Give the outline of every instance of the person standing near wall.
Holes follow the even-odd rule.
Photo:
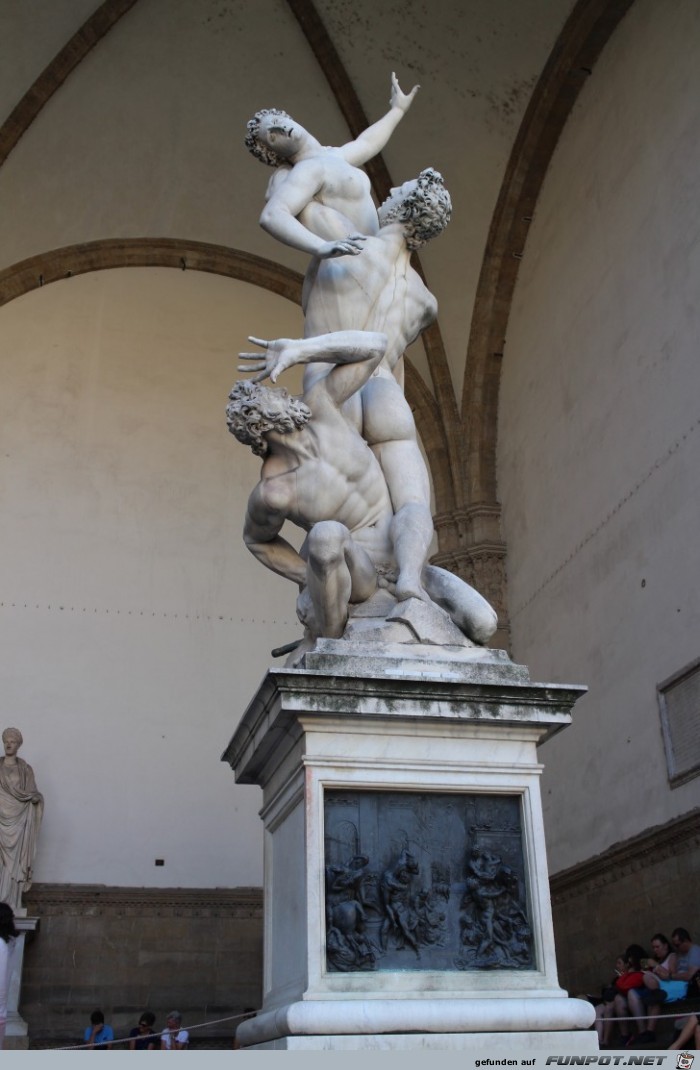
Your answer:
[[[6,903],[0,901],[0,1049],[3,1049],[7,1017],[7,1007],[13,956],[16,943],[16,938],[19,934],[14,925],[14,915],[11,907]]]

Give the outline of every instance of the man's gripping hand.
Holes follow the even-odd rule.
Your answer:
[[[265,354],[243,352],[239,353],[239,359],[250,363],[237,366],[240,372],[258,372],[251,381],[260,382],[268,377],[274,384],[281,373],[299,362],[299,347],[293,340],[284,338],[269,341],[252,336],[247,339],[252,343],[261,347],[265,350]]]
[[[363,242],[366,240],[366,236],[358,234],[352,234],[343,239],[324,242],[319,248],[314,255],[320,259],[329,259],[347,255],[357,255],[363,251]]]

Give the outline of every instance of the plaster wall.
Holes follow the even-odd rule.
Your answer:
[[[5,724],[16,724],[24,733],[23,757],[31,763],[47,803],[35,870],[36,881],[163,887],[257,886],[262,880],[262,840],[256,787],[238,787],[220,756],[241,714],[269,664],[271,648],[299,636],[293,586],[263,569],[245,549],[241,536],[247,497],[258,478],[260,461],[228,434],[223,412],[247,329],[261,333],[272,316],[287,335],[297,330],[300,310],[285,300],[222,277],[163,269],[129,269],[83,275],[30,293],[0,309],[2,488],[0,577],[1,689]]]
[[[420,258],[439,303],[441,328],[456,394],[460,396],[475,293],[490,222],[513,141],[538,76],[564,20],[573,6],[572,0],[518,0],[517,5],[508,0],[443,0],[436,4],[388,0],[378,5],[371,0],[317,0],[316,6],[355,84],[361,86],[365,109],[372,113],[385,100],[388,71],[396,70],[405,86],[420,82],[420,92],[403,129],[391,142],[384,154],[395,181],[400,182],[430,165],[442,172],[452,196],[455,213],[443,236],[421,249]],[[416,346],[410,356],[422,368]]]
[[[256,224],[271,171],[250,157],[242,145],[246,122],[259,107],[283,107],[327,145],[349,141],[348,128],[299,25],[284,0],[139,0],[82,61],[29,127],[0,170],[0,216],[14,221],[3,234],[0,267],[60,246],[106,238],[144,236],[189,239],[233,246],[304,270],[306,257],[265,235]],[[441,309],[441,327],[457,394],[460,389],[473,300],[490,219],[513,138],[535,81],[573,0],[520,0],[515,10],[509,0],[472,0],[469,7],[451,1],[427,8],[418,0],[378,5],[371,0],[355,0],[352,5],[328,0],[316,5],[371,122],[382,116],[388,104],[391,71],[395,69],[406,89],[418,81],[422,87],[411,112],[383,152],[394,181],[401,182],[430,165],[442,170],[455,203],[454,219],[444,236],[420,254]],[[0,33],[5,61],[0,76],[0,112],[7,114],[52,57],[98,5],[98,0],[29,0],[0,15]],[[431,381],[421,344],[410,353],[428,385]]]
[[[185,0],[140,0],[87,56],[37,116],[0,170],[0,212],[14,221],[3,242],[1,267],[52,248],[109,237],[146,236],[186,238],[244,248],[299,267],[299,256],[263,234],[257,223],[271,171],[253,159],[244,148],[245,123],[257,108],[273,104],[266,64],[260,62],[257,19],[290,41],[291,48],[275,57],[275,70],[282,83],[295,81],[294,45],[303,46],[303,37],[286,5],[275,0],[260,0],[253,20],[242,6]],[[305,73],[303,97],[312,113],[338,137],[344,128],[321,75],[311,64]],[[23,30],[31,38],[30,23]]]
[[[40,74],[66,42],[95,11],[95,0],[55,0],[48,4],[43,0],[22,0],[22,4],[8,3],[0,5],[0,38],[2,42],[3,62],[0,66],[0,114],[4,117],[10,114],[27,88]]]
[[[606,48],[565,129],[543,188],[519,276],[505,352],[499,419],[499,485],[506,545],[514,658],[530,665],[534,678],[588,684],[591,692],[575,707],[573,727],[543,747],[545,816],[551,868],[555,873],[647,828],[692,810],[700,800],[700,779],[669,790],[655,685],[698,657],[700,618],[696,580],[700,567],[700,423],[698,419],[700,324],[697,295],[700,278],[700,205],[696,194],[700,162],[700,67],[697,62],[700,10],[692,0],[666,5],[637,0]]]

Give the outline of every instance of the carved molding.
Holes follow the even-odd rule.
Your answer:
[[[556,874],[550,878],[550,887],[553,905],[558,906],[575,899],[585,898],[591,893],[641,870],[646,870],[651,864],[658,865],[666,859],[700,849],[700,807],[690,813],[647,831],[621,844],[617,844],[594,858]]]
[[[434,518],[434,524],[437,531],[440,551],[431,557],[431,562],[458,575],[475,588],[490,602],[497,611],[501,634],[498,642],[505,642],[509,629],[507,609],[506,545],[501,539],[500,526],[501,509],[499,503],[495,502],[477,502],[467,507],[437,514]]]
[[[455,553],[487,544],[500,548],[505,552],[505,545],[502,540],[500,523],[501,513],[500,503],[479,501],[464,507],[438,513],[434,517],[434,523],[440,541],[441,549],[450,550]]]
[[[56,915],[118,916],[125,913],[159,917],[164,916],[254,918],[261,918],[263,909],[263,893],[261,888],[249,887],[230,889],[138,888],[74,884],[35,884],[23,899],[29,913],[41,917]]]

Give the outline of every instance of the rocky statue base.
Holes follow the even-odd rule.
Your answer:
[[[269,670],[224,755],[239,782],[262,785],[265,835],[265,948],[263,1009],[239,1027],[240,1044],[250,1049],[339,1050],[438,1050],[597,1051],[593,1007],[563,992],[557,982],[536,745],[570,723],[572,707],[583,688],[531,683],[526,668],[511,663],[504,652],[458,643],[437,646],[422,606],[406,603],[386,634],[386,623],[350,628],[343,640],[321,640],[292,667]],[[409,629],[410,642],[402,641],[400,628]]]

